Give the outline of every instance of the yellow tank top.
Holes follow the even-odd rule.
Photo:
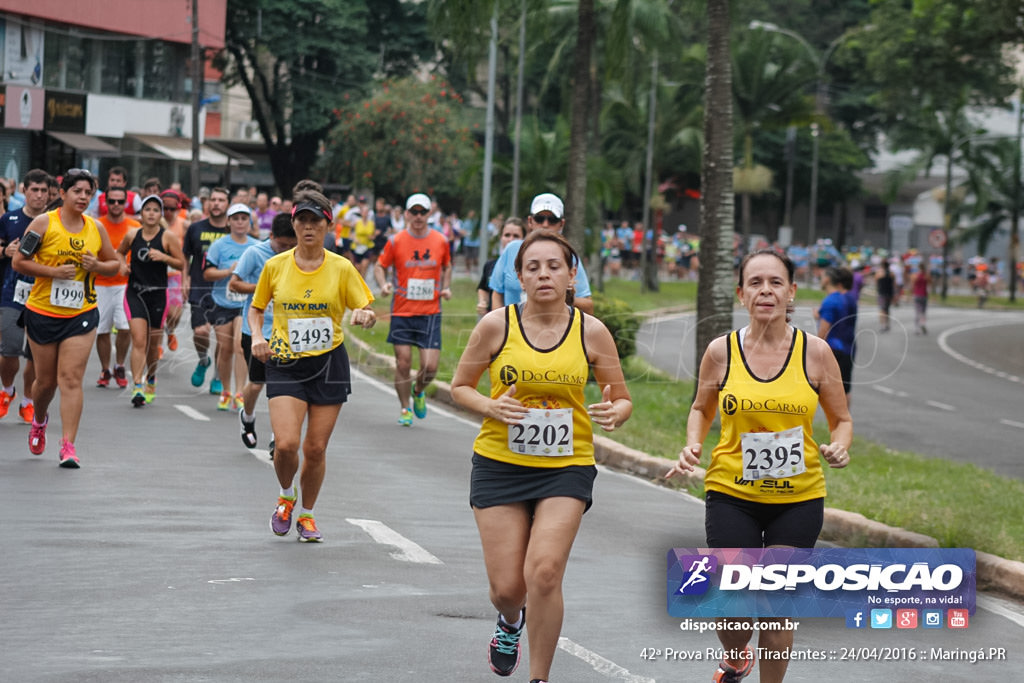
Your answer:
[[[825,496],[825,481],[817,445],[813,439],[812,424],[818,404],[818,393],[806,377],[806,334],[794,328],[793,342],[782,370],[774,378],[762,379],[754,376],[747,364],[738,332],[729,333],[727,340],[728,350],[726,373],[719,392],[719,408],[722,426],[720,440],[714,449],[705,478],[705,489],[723,493],[746,500],[765,503],[801,502]]]
[[[591,422],[584,403],[584,389],[589,373],[589,365],[584,344],[582,314],[572,307],[570,322],[562,339],[551,349],[537,349],[527,339],[521,325],[519,306],[506,306],[506,339],[490,365],[491,398],[495,398],[506,392],[511,385],[516,385],[516,398],[531,410],[530,417],[518,425],[508,425],[489,417],[484,419],[481,430],[474,443],[474,452],[494,460],[527,467],[548,468],[595,464]]]
[[[97,256],[102,248],[102,240],[97,226],[93,218],[83,214],[84,228],[77,233],[68,232],[62,224],[59,209],[47,213],[49,223],[34,258],[37,263],[49,266],[58,266],[72,263],[78,266],[73,280],[62,280],[44,277],[37,277],[25,305],[31,311],[54,317],[70,318],[96,308],[95,275],[81,268],[81,258],[86,250]]]

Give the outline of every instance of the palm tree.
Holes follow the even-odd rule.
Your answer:
[[[733,102],[730,45],[730,17],[729,0],[707,0],[708,36],[704,125],[704,155],[702,176],[700,268],[697,301],[696,368],[709,343],[731,327],[733,294],[731,285],[733,253],[734,197],[732,186],[733,152]]]
[[[1017,146],[1016,138],[989,142],[974,148],[966,182],[967,196],[964,207],[975,218],[967,228],[958,232],[953,238],[960,244],[976,239],[978,254],[985,255],[989,243],[996,234],[1004,231],[1007,226],[1011,227],[1015,204],[1019,213],[1022,207],[1020,188],[1015,188],[1012,170],[1016,165]]]
[[[579,0],[577,38],[574,54],[573,79],[571,101],[571,122],[569,160],[566,195],[566,223],[564,232],[578,254],[585,254],[585,210],[587,191],[587,162],[590,126],[588,107],[590,102],[590,86],[593,44],[595,39],[594,0]]]

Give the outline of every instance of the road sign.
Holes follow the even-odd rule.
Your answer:
[[[934,248],[942,248],[946,242],[946,233],[942,230],[937,228],[929,231],[928,240],[929,244]]]

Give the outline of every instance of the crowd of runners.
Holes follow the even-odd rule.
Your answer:
[[[272,533],[308,543],[323,542],[313,511],[324,480],[328,443],[353,387],[343,323],[368,328],[386,316],[395,358],[394,386],[399,405],[396,428],[407,428],[427,416],[426,390],[439,369],[443,302],[451,298],[454,243],[436,223],[437,205],[427,194],[413,193],[397,208],[355,196],[335,205],[314,181],[301,181],[285,199],[219,187],[201,190],[194,199],[151,178],[139,192],[128,188],[124,168],[114,167],[103,185],[86,169],[68,169],[58,177],[33,169],[22,180],[21,205],[0,217],[0,419],[16,404],[32,455],[45,453],[50,417],[60,415],[59,466],[80,468],[76,439],[83,408],[86,366],[94,348],[101,368],[94,386],[126,389],[125,410],[142,410],[159,399],[158,374],[163,353],[182,353],[176,332],[187,309],[195,358],[189,382],[216,397],[211,409],[236,412],[243,446],[258,446],[255,404],[265,388],[269,410],[269,449],[279,488],[269,523]],[[611,432],[629,419],[633,408],[612,335],[593,313],[590,286],[579,257],[563,236],[565,208],[559,196],[544,192],[533,199],[527,217],[500,221],[501,254],[487,263],[476,294],[479,319],[453,376],[452,398],[484,419],[472,449],[471,507],[477,524],[497,622],[487,647],[493,672],[509,677],[519,665],[522,633],[530,639],[530,683],[548,682],[563,618],[562,578],[596,478],[592,426]],[[818,338],[788,324],[796,276],[793,262],[769,249],[754,253],[739,264],[737,298],[750,314],[750,324],[708,346],[679,461],[666,476],[690,472],[701,460],[701,445],[716,414],[722,414],[722,435],[708,466],[706,521],[709,547],[811,547],[820,531],[825,485],[823,466],[846,467],[852,431],[848,400],[858,284],[850,269],[828,268],[821,279],[829,293],[818,312]],[[738,682],[754,668],[751,631],[739,625],[722,638],[727,652],[746,654],[722,660],[713,680]],[[735,410],[737,398],[758,401],[768,396],[800,409],[767,417]],[[786,463],[743,456],[771,440],[786,442]],[[819,446],[813,439],[810,421],[820,403],[829,421],[830,441]],[[780,636],[761,634],[761,647],[778,652],[792,647],[792,634]],[[786,666],[764,662],[761,680],[781,680]],[[583,389],[592,376],[601,392],[598,401],[586,404]],[[379,297],[390,300],[386,315],[367,282],[371,276]],[[477,389],[484,373],[490,378],[488,394]],[[778,498],[781,487],[799,492],[797,497]]]

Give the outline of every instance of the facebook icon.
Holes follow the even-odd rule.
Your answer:
[[[864,610],[846,610],[846,628],[866,628],[866,618]]]

